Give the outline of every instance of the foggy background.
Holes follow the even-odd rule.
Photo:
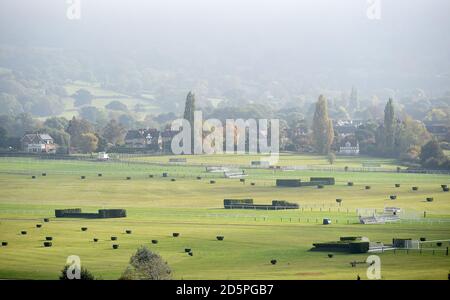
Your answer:
[[[210,97],[233,99],[236,88],[244,92],[235,97],[248,100],[275,99],[283,104],[294,102],[297,96],[316,97],[320,91],[349,91],[354,85],[362,97],[370,98],[375,94],[379,97],[412,95],[418,88],[431,97],[448,93],[450,89],[450,57],[449,18],[450,4],[449,0],[381,0],[381,20],[370,20],[366,14],[369,3],[365,0],[320,0],[310,1],[288,0],[104,0],[81,0],[81,20],[70,20],[66,17],[67,3],[63,0],[0,0],[0,44],[8,54],[0,61],[1,67],[20,68],[33,63],[32,59],[20,61],[22,49],[60,49],[64,58],[74,56],[101,81],[103,71],[112,73],[129,72],[131,65],[134,73],[140,73],[150,70],[164,78],[170,77],[175,90],[172,97],[184,95],[192,88],[199,96],[200,102]],[[182,102],[183,98],[173,100]]]

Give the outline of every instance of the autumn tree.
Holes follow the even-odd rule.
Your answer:
[[[145,246],[141,246],[136,252],[130,259],[129,265],[121,276],[120,280],[166,280],[171,279],[172,273],[171,269],[165,261],[157,254],[151,251]]]
[[[91,149],[91,147],[87,147],[87,137],[83,137],[83,135],[90,133],[94,136],[93,132],[94,132],[92,125],[87,121],[82,119],[78,119],[74,117],[70,120],[66,131],[70,136],[70,146],[75,148],[84,149]],[[98,140],[95,136],[95,138],[98,143]],[[92,136],[89,137],[94,140]],[[87,152],[93,152],[91,151],[84,151]]]
[[[422,165],[423,166],[429,168],[439,168],[440,166],[445,164],[448,160],[442,149],[439,144],[439,142],[435,139],[433,139],[422,147],[421,150],[420,158]]]
[[[97,136],[93,133],[85,133],[80,136],[79,147],[82,152],[87,153],[91,153],[95,151],[97,149],[99,140]]]
[[[109,121],[107,125],[103,128],[103,136],[107,141],[109,143],[114,145],[123,143],[125,134],[126,134],[126,129],[120,123],[113,119],[113,120]]]

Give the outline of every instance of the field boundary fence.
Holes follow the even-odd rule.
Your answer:
[[[401,169],[374,167],[328,167],[312,165],[282,166],[276,168],[257,165],[250,165],[223,163],[218,164],[208,163],[201,163],[191,162],[187,163],[181,162],[167,162],[145,161],[134,160],[134,158],[157,157],[162,155],[160,154],[137,154],[115,153],[111,153],[109,163],[122,163],[142,165],[171,166],[181,166],[214,167],[221,167],[251,169],[290,171],[307,171],[330,172],[355,172],[359,173],[364,172],[385,173],[438,174],[450,174],[450,170],[437,170],[415,169]],[[95,155],[64,155],[60,154],[44,155],[40,155],[25,153],[14,153],[4,152],[0,154],[0,158],[22,157],[25,158],[36,158],[46,160],[77,160],[91,162],[99,162]]]

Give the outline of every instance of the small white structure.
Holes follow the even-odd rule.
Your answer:
[[[243,178],[247,177],[247,173],[246,175],[243,171],[227,171],[229,172],[224,172],[224,177],[227,178]]]
[[[357,142],[356,146],[352,146],[350,142],[348,140],[345,144],[345,146],[341,146],[339,150],[339,154],[344,155],[359,155],[360,150],[359,149],[359,143]]]
[[[206,172],[211,173],[217,173],[228,172],[230,171],[229,168],[223,167],[206,167]]]
[[[395,215],[400,212],[401,212],[401,209],[396,207],[385,207],[384,210],[384,214],[391,214]]]
[[[99,152],[98,155],[98,160],[104,161],[109,160],[109,155],[105,152]]]

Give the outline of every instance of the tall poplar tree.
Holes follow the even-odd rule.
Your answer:
[[[394,151],[395,141],[395,135],[396,129],[394,117],[394,107],[392,98],[390,98],[385,107],[384,113],[383,140],[383,150],[386,154],[390,154]]]
[[[360,104],[359,102],[357,89],[354,87],[352,87],[349,104],[350,106],[350,110],[354,111],[358,111],[360,108]]]
[[[190,91],[187,96],[186,98],[184,115],[184,119],[188,121],[189,121],[191,128],[191,153],[194,153],[194,122],[195,102],[195,94]]]
[[[184,119],[188,120],[191,126],[192,128],[194,124],[194,120],[195,102],[195,97],[194,93],[190,92],[189,92],[186,98],[184,115]]]
[[[325,155],[329,153],[334,137],[334,132],[332,122],[328,117],[327,102],[324,96],[321,94],[317,102],[313,119],[313,123],[312,127],[314,144],[317,152]]]

